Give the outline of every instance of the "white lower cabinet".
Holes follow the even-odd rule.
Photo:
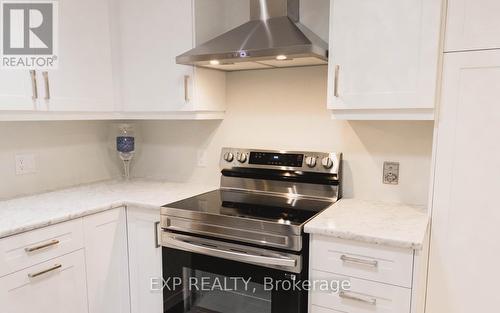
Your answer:
[[[312,235],[310,249],[311,260],[310,265],[310,277],[312,281],[343,282],[349,282],[347,289],[339,291],[333,290],[324,291],[320,288],[316,288],[310,291],[309,300],[310,306],[309,313],[332,313],[336,312],[351,313],[423,313],[423,305],[421,300],[425,286],[425,281],[422,277],[426,270],[426,262],[421,262],[422,257],[420,252],[407,248],[397,248],[340,239],[318,235]]]
[[[128,268],[127,236],[126,213],[123,207],[88,216],[83,219],[85,244],[85,255],[86,261],[89,313],[130,313],[130,308],[129,291]]]
[[[129,250],[129,262],[131,305],[131,313],[158,313],[163,312],[163,302],[162,292],[155,291],[151,291],[151,278],[161,277],[162,273],[162,250],[158,243],[158,230],[160,215],[159,210],[142,209],[133,207],[127,207],[127,214]]]
[[[158,244],[158,237],[160,210],[120,207],[84,217],[0,239],[0,313],[26,313],[30,312],[45,313],[163,313],[163,299],[161,291],[150,291],[151,277],[162,277],[162,250]]]
[[[85,276],[84,250],[79,250],[74,252],[55,258],[0,278],[0,311],[6,313],[25,313],[29,312],[46,313],[87,313],[87,294]]]

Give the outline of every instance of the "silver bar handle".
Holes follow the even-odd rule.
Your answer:
[[[33,273],[29,273],[28,276],[30,278],[34,278],[51,272],[61,268],[63,266],[60,264],[55,264],[53,267],[43,270],[39,272]]]
[[[51,241],[35,246],[25,248],[25,251],[28,253],[32,252],[53,246],[58,244],[61,242],[58,240],[51,240]]]
[[[338,87],[339,81],[340,69],[340,65],[336,64],[338,65],[335,65],[334,82],[334,97],[338,98],[339,96],[339,85]]]
[[[36,75],[36,71],[34,70],[29,70],[30,74],[32,86],[32,100],[36,100],[38,97],[38,91]]]
[[[359,258],[351,257],[345,255],[341,255],[340,258],[343,262],[349,263],[353,263],[367,266],[374,267],[376,268],[378,265],[378,261],[376,260],[368,260]]]
[[[189,81],[190,77],[189,75],[185,75],[184,78],[184,99],[187,103],[188,102],[190,101],[189,94]]]
[[[160,221],[158,221],[154,223],[154,231],[155,237],[154,235],[155,241],[155,248],[160,248],[161,246],[159,242],[159,229]]]
[[[49,79],[49,75],[47,71],[43,71],[42,73],[43,79],[44,77],[45,91],[45,95],[44,99],[46,100],[50,100],[50,90]]]
[[[339,297],[346,299],[352,300],[360,302],[367,303],[371,305],[376,305],[377,303],[377,299],[375,298],[359,295],[354,294],[349,292],[344,291],[340,291],[339,293]]]
[[[248,262],[257,263],[255,264],[273,265],[287,267],[296,267],[296,260],[283,258],[277,258],[238,252],[221,250],[216,248],[194,244],[180,240],[167,237],[163,237],[162,242],[163,244],[171,247],[175,247],[189,252],[200,253],[205,255],[218,257],[236,261]]]

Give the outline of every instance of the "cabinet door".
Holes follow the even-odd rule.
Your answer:
[[[426,313],[451,312],[455,313],[488,312],[495,311],[498,306],[498,282],[500,278],[500,255],[498,251],[498,238],[500,238],[500,212],[498,208],[498,191],[500,184],[500,167],[498,163],[500,159],[500,105],[500,50],[446,54],[444,61],[443,86],[438,125],[433,206],[432,213],[432,227],[427,304]]]
[[[500,1],[496,0],[448,0],[448,4],[445,51],[458,51],[480,49],[485,49],[500,48]]]
[[[432,119],[435,100],[439,54],[439,43],[442,5],[440,0],[381,0],[377,1],[355,0],[335,0],[331,2],[330,23],[330,47],[328,104],[330,109],[336,110],[333,115],[346,113],[369,114],[381,114],[378,118],[402,117],[408,112],[418,119]]]
[[[141,209],[128,206],[127,211],[128,234],[129,246],[129,258],[131,309],[131,313],[156,312],[163,312],[163,303],[162,292],[155,291],[151,291],[151,278],[162,277],[162,250],[157,244],[157,234],[160,211],[158,210]]]
[[[7,313],[25,313],[29,312],[46,313],[87,313],[87,297],[85,281],[85,263],[83,250],[79,250],[74,252],[31,267],[0,278],[0,303],[1,311]]]
[[[0,69],[0,111],[4,110],[7,111],[32,110],[37,110],[36,102],[33,98],[35,94],[33,87],[34,82],[29,70],[10,70]]]
[[[130,313],[129,296],[128,263],[127,247],[126,216],[124,207],[93,215],[84,218],[84,229],[85,247],[87,271],[87,283],[89,303],[89,313]]]
[[[47,90],[50,90],[50,100],[45,103],[47,111],[113,111],[114,107],[113,100],[113,89],[111,55],[111,43],[109,17],[109,5],[108,0],[60,0],[59,5],[59,67],[48,72],[48,77],[43,77],[44,83],[40,86],[41,98],[48,98]]]
[[[121,92],[123,108],[126,111],[172,111],[189,109],[191,96],[193,89],[193,66],[176,65],[176,56],[192,48],[193,44],[193,10],[192,1],[180,0],[164,0],[150,1],[120,0],[119,5],[118,26],[121,42],[117,54],[121,55]]]

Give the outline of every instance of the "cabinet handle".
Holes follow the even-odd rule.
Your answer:
[[[346,299],[352,300],[360,302],[367,303],[371,305],[376,305],[377,301],[377,299],[375,298],[358,295],[353,294],[349,292],[344,291],[340,291],[339,293],[339,297]]]
[[[184,78],[184,98],[186,102],[188,102],[190,101],[189,94],[189,81],[190,77],[189,75],[185,75]]]
[[[58,240],[52,240],[52,241],[35,246],[31,247],[24,248],[27,253],[32,252],[46,248],[52,246],[59,244],[61,242]]]
[[[340,258],[343,262],[350,263],[352,263],[364,265],[377,268],[376,267],[378,266],[378,261],[374,260],[369,260],[351,257],[345,255],[341,255]]]
[[[62,267],[62,265],[60,264],[55,264],[54,266],[48,269],[40,271],[40,272],[33,273],[29,273],[28,276],[30,278],[34,278],[48,273],[58,269]]]
[[[340,65],[336,64],[338,65],[335,65],[334,80],[334,97],[339,97],[339,92],[338,87],[340,71]]]
[[[30,74],[32,86],[32,100],[36,100],[38,97],[38,92],[36,76],[36,71],[34,70],[29,70]]]
[[[159,226],[160,222],[158,221],[154,223],[154,227],[155,227],[154,231],[155,237],[155,248],[159,248],[160,247],[159,240]]]
[[[44,79],[45,89],[45,100],[49,100],[50,98],[50,89],[49,80],[49,76],[47,71],[43,71],[42,74]]]

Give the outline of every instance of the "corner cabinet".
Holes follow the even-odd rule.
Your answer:
[[[330,5],[329,72],[328,77],[328,106],[334,118],[352,120],[433,120],[439,70],[441,47],[441,31],[443,4],[441,0],[386,0],[376,1],[354,0],[331,0]]]
[[[89,313],[130,313],[128,265],[127,238],[126,209],[122,207],[100,213],[84,217],[83,222],[85,245],[85,252],[87,279]]]
[[[220,71],[201,69],[190,66],[176,64],[176,56],[194,47],[196,23],[195,16],[196,1],[176,0],[163,0],[144,2],[132,0],[120,0],[118,4],[118,14],[117,25],[120,41],[115,47],[119,61],[118,67],[120,80],[119,97],[123,112],[158,112],[159,117],[168,112],[178,112],[182,113],[197,112],[217,112],[222,113],[225,109],[225,73]]]

